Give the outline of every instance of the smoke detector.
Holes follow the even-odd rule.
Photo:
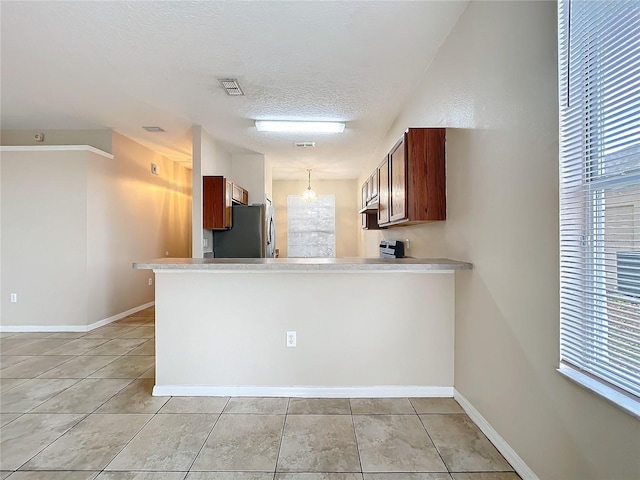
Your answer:
[[[220,79],[219,81],[222,86],[225,90],[228,95],[233,96],[244,96],[244,93],[241,88],[237,80],[238,79]]]
[[[297,147],[304,148],[311,148],[315,147],[315,142],[296,142],[293,144]]]

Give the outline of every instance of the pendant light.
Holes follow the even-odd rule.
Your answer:
[[[305,202],[314,202],[317,200],[317,196],[315,192],[311,189],[310,183],[311,169],[308,169],[308,185],[307,190],[303,193],[302,198]]]

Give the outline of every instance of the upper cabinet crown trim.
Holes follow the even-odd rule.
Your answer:
[[[0,151],[12,152],[33,151],[35,152],[40,151],[86,151],[100,155],[109,159],[113,159],[114,155],[89,145],[28,145],[26,146],[0,146]]]

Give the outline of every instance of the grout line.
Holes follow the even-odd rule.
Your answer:
[[[451,471],[448,465],[442,455],[438,447],[433,440],[426,426],[420,417],[421,416],[417,414],[418,419],[422,425],[430,441],[431,441],[443,464],[447,470],[447,472],[451,473]]]
[[[286,426],[286,422],[288,415],[289,408],[291,401],[291,397],[287,397],[287,405],[285,411],[282,428],[281,436],[276,457],[276,461],[274,467],[273,480],[275,480],[278,470],[278,466],[284,435],[285,430]]]
[[[364,477],[364,473],[362,463],[357,433],[355,425],[355,421],[354,417],[351,403],[351,399],[348,399],[349,405],[350,414],[356,447],[356,451],[358,456],[358,460],[360,467],[360,474],[363,479]]]
[[[196,461],[197,460],[214,430],[222,415],[223,412],[219,413],[210,430],[205,438],[203,443],[197,453],[194,457],[187,470],[187,473],[185,474],[185,478],[191,470]],[[173,398],[175,397],[170,397],[170,399]],[[227,404],[229,400],[228,398]]]

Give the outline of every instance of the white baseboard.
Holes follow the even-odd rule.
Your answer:
[[[459,392],[454,388],[453,398],[458,402],[468,415],[493,444],[504,457],[511,465],[519,476],[524,480],[541,480],[533,471],[489,423],[471,403]]]
[[[153,396],[195,396],[278,397],[318,398],[348,398],[415,397],[453,397],[453,387],[439,386],[347,386],[336,387],[318,386],[209,386],[187,385],[156,385],[153,389]]]
[[[87,332],[92,330],[116,321],[155,305],[155,300],[147,303],[133,308],[115,315],[99,321],[93,323],[87,326]]]
[[[133,308],[102,320],[100,320],[89,325],[20,325],[16,326],[6,325],[0,325],[0,332],[18,332],[22,333],[27,332],[87,332],[108,324],[126,317],[140,311],[155,305],[155,301],[153,301]]]

